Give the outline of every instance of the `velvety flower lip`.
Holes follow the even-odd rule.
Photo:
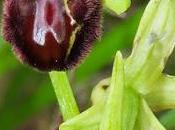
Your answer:
[[[58,70],[63,70],[70,69],[77,65],[89,52],[92,46],[93,42],[101,36],[101,14],[102,4],[100,0],[71,0],[67,1],[61,0],[5,0],[4,4],[3,27],[3,34],[5,39],[10,42],[16,55],[21,62],[26,63],[35,68],[39,70],[45,71]]]

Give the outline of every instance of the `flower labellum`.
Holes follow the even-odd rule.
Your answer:
[[[45,71],[58,70],[63,70],[70,69],[79,63],[83,57],[85,57],[91,48],[94,41],[100,37],[101,33],[101,13],[102,5],[101,0],[5,0],[4,6],[3,25],[3,34],[6,40],[10,42],[13,47],[14,52],[21,61],[30,65],[39,70]]]

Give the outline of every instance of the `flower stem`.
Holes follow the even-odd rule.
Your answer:
[[[76,102],[70,85],[68,80],[66,72],[59,72],[53,71],[49,73],[54,89],[60,108],[64,121],[65,121],[79,114],[79,110]]]

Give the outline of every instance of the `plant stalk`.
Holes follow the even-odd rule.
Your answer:
[[[53,71],[49,73],[54,89],[60,108],[60,110],[62,114],[64,121],[65,121],[79,114],[79,110],[75,99],[70,85],[67,76],[66,72],[60,71],[61,72],[57,71],[59,72],[55,71]]]

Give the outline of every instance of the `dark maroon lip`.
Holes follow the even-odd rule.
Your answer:
[[[69,0],[66,6],[63,0],[5,0],[4,6],[3,29],[4,38],[11,43],[15,54],[18,58],[18,59],[24,63],[26,63],[35,68],[42,71],[61,70],[65,70],[70,69],[76,66],[89,52],[91,48],[94,41],[100,37],[101,33],[101,12],[102,6],[101,0]]]

